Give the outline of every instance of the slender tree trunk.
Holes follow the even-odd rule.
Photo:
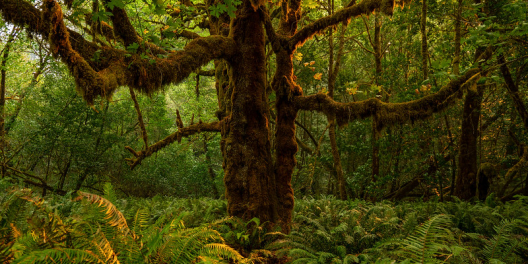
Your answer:
[[[462,10],[462,6],[463,0],[457,0],[457,7],[455,17],[455,32],[454,45],[455,51],[453,61],[453,72],[456,76],[460,74],[460,67],[461,45],[461,30]]]
[[[7,62],[12,43],[18,30],[17,28],[14,28],[11,33],[5,45],[4,51],[1,64],[0,89],[0,149],[2,157],[2,163],[1,174],[4,179],[6,172],[6,160],[7,142],[5,136],[6,135],[5,130],[5,108],[6,78],[6,70]]]
[[[421,25],[420,32],[421,30],[422,41],[421,45],[422,61],[423,79],[426,80],[428,79],[428,66],[427,62],[428,58],[428,53],[427,34],[426,29],[427,7],[427,0],[422,0],[421,22],[420,25]]]
[[[215,182],[216,176],[212,166],[211,155],[208,150],[207,142],[208,140],[206,136],[205,134],[203,144],[206,161],[209,176],[210,176],[212,187],[213,197],[217,200],[220,196]]]
[[[333,29],[330,29],[329,44],[329,53],[330,55],[329,64],[328,97],[334,98],[335,83],[336,83],[338,73],[340,69],[340,65],[343,53],[345,40],[344,40],[347,24],[341,24],[341,31],[339,37],[339,44],[337,55],[338,56],[334,57],[334,46]],[[336,129],[335,118],[330,118],[329,136],[330,140],[332,156],[333,156],[334,166],[338,183],[339,194],[340,200],[347,200],[346,185],[346,180],[345,180],[338,147],[336,140]],[[332,13],[334,9],[334,0],[330,1]]]
[[[476,90],[468,89],[464,102],[461,133],[459,145],[458,172],[455,185],[454,195],[464,200],[468,200],[472,198],[476,195],[478,165],[477,156],[478,147],[477,147],[479,132],[479,125],[482,97],[484,87],[479,85]]]
[[[374,183],[377,179],[380,174],[379,142],[378,142],[381,137],[381,129],[379,125],[378,119],[375,114],[372,118],[372,173],[371,178]],[[381,28],[382,24],[379,13],[376,13],[375,18],[375,22],[374,39],[372,43],[372,46],[374,50],[375,66],[375,81],[376,85],[380,85],[380,80],[382,72],[382,68],[381,61],[383,55],[381,49]],[[377,96],[382,96],[381,91]]]
[[[502,64],[500,68],[502,74],[506,84],[506,87],[516,109],[522,121],[526,131],[528,131],[528,113],[527,109],[522,100],[520,96],[519,90],[512,77],[509,70],[503,55],[500,55],[498,59],[499,64]]]

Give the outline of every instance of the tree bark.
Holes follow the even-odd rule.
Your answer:
[[[455,185],[454,195],[463,200],[468,200],[474,197],[476,193],[478,166],[477,161],[477,147],[479,131],[479,125],[481,105],[482,101],[483,87],[479,85],[476,91],[469,89],[464,101],[464,104],[462,118],[462,126],[459,144],[458,172]]]
[[[372,170],[371,179],[374,183],[380,175],[379,141],[381,137],[381,128],[379,124],[377,116],[373,116],[372,121]],[[375,14],[375,28],[374,39],[372,43],[373,48],[374,52],[375,64],[375,84],[380,86],[380,80],[382,72],[381,60],[383,55],[381,49],[381,29],[382,23],[380,18],[380,14]],[[381,90],[377,95],[382,96]]]
[[[455,16],[455,30],[454,47],[455,49],[453,61],[453,72],[456,76],[460,74],[460,67],[461,45],[461,31],[462,9],[462,5],[463,1],[461,0],[457,0],[457,8]]]
[[[293,208],[293,194],[291,198],[292,204],[291,208],[282,208],[276,190],[283,186],[276,180],[272,161],[271,146],[268,125],[270,116],[266,96],[265,39],[260,14],[253,10],[250,1],[244,1],[241,12],[233,22],[230,35],[234,40],[240,51],[238,55],[230,61],[231,67],[229,74],[233,84],[232,105],[232,110],[229,120],[223,129],[222,133],[225,137],[223,149],[225,158],[224,163],[226,194],[229,215],[250,219],[258,217],[262,223],[279,223],[285,232],[289,232],[290,219],[281,219],[285,210],[290,216]]]
[[[421,21],[420,25],[421,25],[420,29],[422,38],[421,45],[422,61],[423,79],[426,80],[428,79],[428,66],[427,62],[429,54],[428,55],[427,34],[426,29],[427,7],[427,0],[422,0]]]
[[[329,52],[330,54],[329,65],[328,96],[334,98],[335,85],[339,71],[344,48],[344,39],[347,26],[346,23],[342,23],[339,39],[337,55],[334,58],[334,47],[333,28],[330,29],[329,44]],[[338,182],[339,196],[341,200],[347,200],[346,185],[346,180],[345,180],[339,151],[336,139],[336,130],[335,117],[333,118],[328,118],[329,123],[330,121],[329,134],[331,148],[337,180]],[[334,0],[330,1],[332,14],[334,9]]]
[[[526,131],[528,131],[528,112],[519,94],[519,90],[512,77],[506,63],[504,56],[500,55],[498,59],[499,64],[501,64],[500,69],[506,84],[506,87],[516,109],[522,121]]]

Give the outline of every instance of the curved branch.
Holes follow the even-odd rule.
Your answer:
[[[386,103],[374,98],[360,102],[340,103],[333,100],[325,94],[319,93],[315,95],[307,96],[299,96],[294,99],[295,106],[299,109],[306,110],[314,110],[322,112],[329,116],[335,115],[339,126],[345,125],[352,120],[366,118],[375,115],[379,118],[380,124],[387,125],[419,120],[429,117],[434,113],[444,110],[455,101],[456,95],[458,91],[476,81],[480,76],[480,69],[475,68],[468,71],[457,79],[453,80],[437,92],[419,99],[403,103]]]
[[[107,47],[99,47],[95,44],[87,41],[79,34],[66,28],[60,6],[53,0],[45,0],[43,6],[44,11],[41,12],[25,1],[15,0],[1,0],[0,9],[5,20],[17,25],[28,25],[31,31],[42,35],[50,42],[54,56],[59,56],[68,67],[75,79],[77,88],[87,103],[92,105],[96,97],[110,97],[119,86],[128,86],[147,94],[160,90],[163,85],[180,82],[190,74],[213,59],[229,59],[236,51],[236,44],[231,38],[212,36],[193,40],[181,51],[171,53],[164,58],[150,56],[146,59],[137,54],[131,54],[124,51]],[[92,59],[99,52],[98,60]]]
[[[362,2],[342,9],[332,15],[321,18],[303,28],[293,35],[289,42],[290,47],[292,50],[299,46],[303,45],[305,41],[312,37],[313,35],[323,33],[323,30],[327,28],[348,20],[352,17],[356,17],[365,14],[370,14],[376,9],[381,9],[382,12],[388,15],[392,15],[394,6],[394,0],[363,0]]]
[[[303,129],[307,134],[310,138],[314,144],[316,147],[318,143],[317,142],[309,130],[303,125],[300,122],[296,121],[295,120],[295,124]]]
[[[201,132],[220,132],[223,124],[224,124],[224,120],[219,121],[208,123],[202,123],[201,121],[195,124],[192,124],[186,127],[179,128],[177,132],[175,132],[163,139],[143,150],[137,152],[128,146],[124,147],[135,157],[126,159],[128,164],[132,169],[136,166],[140,164],[144,159],[150,156],[165,147],[171,144],[176,141],[181,142],[181,138],[188,137]]]

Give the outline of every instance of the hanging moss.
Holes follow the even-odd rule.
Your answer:
[[[343,103],[335,102],[325,94],[320,93],[315,95],[295,98],[295,104],[298,109],[307,110],[314,110],[324,112],[327,116],[335,115],[339,126],[342,126],[355,119],[361,119],[376,115],[380,128],[384,126],[421,120],[429,117],[434,113],[441,111],[445,109],[455,102],[457,93],[462,88],[471,86],[470,83],[475,82],[478,78],[479,69],[470,69],[462,76],[457,79],[453,80],[441,89],[438,92],[413,101],[402,103],[386,103],[374,98],[359,102]]]

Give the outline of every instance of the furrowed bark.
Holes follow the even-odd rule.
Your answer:
[[[229,120],[223,128],[222,133],[224,140],[222,148],[224,159],[226,198],[228,202],[228,214],[248,220],[257,216],[262,223],[267,223],[268,227],[272,227],[278,224],[283,228],[282,232],[288,232],[291,219],[282,219],[280,214],[283,214],[283,201],[277,196],[282,195],[282,189],[276,178],[272,160],[269,126],[269,120],[270,116],[266,93],[266,63],[264,30],[260,13],[255,11],[250,0],[245,0],[239,8],[237,16],[231,23],[231,30],[230,35],[239,47],[240,53],[230,62],[231,66],[229,70],[230,80],[233,86],[231,98],[232,105]]]

